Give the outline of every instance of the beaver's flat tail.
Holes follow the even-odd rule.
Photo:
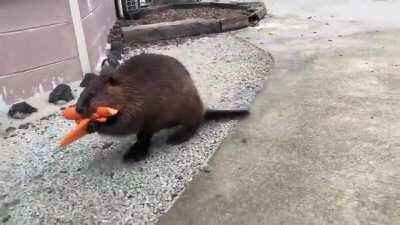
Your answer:
[[[211,109],[207,109],[204,118],[206,120],[210,120],[229,119],[233,119],[238,117],[242,117],[246,116],[250,114],[250,110],[248,109],[237,109],[227,110]]]

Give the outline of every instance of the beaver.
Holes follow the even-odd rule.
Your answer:
[[[187,69],[176,59],[166,55],[143,53],[132,57],[115,70],[111,70],[107,73],[103,73],[90,80],[78,98],[76,105],[77,112],[83,116],[90,116],[98,106],[107,106],[119,110],[118,114],[108,119],[106,123],[91,122],[88,127],[89,134],[95,132],[106,135],[117,136],[136,134],[137,140],[123,156],[123,161],[139,161],[147,156],[153,134],[163,129],[177,127],[176,131],[167,138],[167,143],[172,145],[179,144],[189,139],[196,131],[204,120],[214,120],[228,117],[243,116],[249,113],[249,109],[227,110],[205,110],[202,101]]]

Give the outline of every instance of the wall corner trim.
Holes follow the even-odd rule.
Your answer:
[[[82,22],[78,0],[69,0],[69,4],[70,8],[72,21],[74,29],[76,40],[81,67],[83,74],[88,73],[92,71],[90,64],[86,42]]]

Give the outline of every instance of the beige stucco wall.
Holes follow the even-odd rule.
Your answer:
[[[116,19],[114,0],[79,0],[80,7],[81,11],[82,23],[85,34],[89,57],[92,69],[94,70],[100,58],[104,56],[104,47],[107,43],[107,39],[109,31]]]
[[[17,101],[51,89],[59,83],[67,83],[81,79],[82,75],[73,23],[68,0],[1,0],[0,5],[0,101],[10,104]],[[79,0],[82,24],[85,36],[90,64],[93,70],[100,58],[104,53],[108,32],[115,20],[114,1],[106,0]]]

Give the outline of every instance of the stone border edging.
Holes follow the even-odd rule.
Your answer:
[[[194,19],[188,19],[184,20],[170,22],[165,22],[153,24],[144,25],[136,26],[131,26],[126,28],[122,28],[124,35],[124,39],[129,41],[133,41],[142,43],[146,42],[150,42],[169,39],[189,36],[219,32],[221,27],[219,22],[216,20]]]
[[[263,18],[264,18],[267,13],[265,6],[262,2],[249,2],[227,3],[205,2],[198,2],[196,3],[191,3],[173,4],[151,7],[130,14],[131,17],[138,19],[145,15],[171,8],[182,8],[209,7],[240,9],[246,10],[250,14],[232,18],[222,19],[188,19],[176,21],[142,25],[135,25],[124,27],[122,27],[123,36],[126,41],[134,41],[138,43],[145,43],[176,38],[199,35],[204,34],[217,33],[244,28],[256,23]]]

